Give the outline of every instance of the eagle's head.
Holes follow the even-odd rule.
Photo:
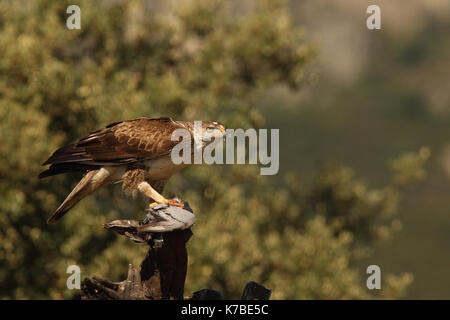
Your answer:
[[[197,140],[196,141],[201,144],[197,145],[202,148],[216,140],[220,139],[225,139],[226,130],[224,125],[216,121],[201,121],[201,141]],[[197,121],[192,121],[188,122],[180,122],[184,128],[188,129],[192,139],[198,139],[200,134],[198,124],[200,121],[196,122]],[[193,142],[195,140],[190,140]]]
[[[216,121],[202,120],[201,123],[202,127],[201,127],[201,133],[203,142],[208,141],[214,140],[213,138],[225,137],[225,130],[226,130],[224,125]],[[190,122],[181,122],[184,127],[189,131],[192,137],[196,136],[195,135],[195,130],[199,130],[197,129],[195,123],[194,121]],[[197,132],[198,135],[200,132]]]
[[[202,133],[203,141],[210,141],[214,139],[212,138],[221,138],[225,137],[225,130],[226,130],[224,125],[218,122],[214,121],[202,121]]]

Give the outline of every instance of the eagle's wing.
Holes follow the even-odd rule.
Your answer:
[[[178,141],[171,141],[172,132],[176,129],[185,127],[170,118],[141,118],[133,120],[113,123],[82,138],[78,142],[63,147],[55,151],[54,153],[43,165],[51,164],[50,168],[39,175],[40,178],[66,172],[80,171],[98,168],[105,165],[120,165],[133,163],[138,161],[157,158],[169,154]]]

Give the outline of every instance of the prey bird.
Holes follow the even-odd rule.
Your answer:
[[[123,190],[135,194],[139,191],[143,194],[157,203],[161,203],[181,206],[178,202],[164,198],[161,194],[165,184],[172,175],[188,165],[184,163],[174,164],[171,158],[171,151],[180,141],[172,141],[172,133],[177,129],[186,129],[193,138],[194,136],[194,122],[178,121],[165,117],[163,118],[141,118],[113,123],[101,129],[92,132],[75,143],[64,146],[55,151],[43,165],[51,165],[48,169],[39,174],[39,179],[64,173],[79,172],[86,172],[83,177],[63,202],[49,218],[46,223],[52,223],[60,218],[82,199],[92,194],[100,188],[109,184],[121,182]],[[202,121],[202,136],[216,137],[224,135],[225,127],[217,121]],[[202,139],[199,147],[203,148],[211,139]]]

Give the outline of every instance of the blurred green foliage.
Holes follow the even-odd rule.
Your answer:
[[[118,186],[111,186],[84,200],[56,225],[47,226],[45,220],[71,190],[79,176],[62,176],[42,181],[37,179],[41,163],[58,147],[111,122],[143,116],[170,116],[176,119],[211,119],[221,121],[229,127],[258,127],[264,125],[264,117],[255,102],[257,94],[278,84],[298,89],[308,78],[308,67],[314,59],[314,49],[302,39],[300,30],[293,26],[284,1],[262,1],[240,17],[233,14],[233,3],[209,0],[178,2],[165,13],[155,14],[146,1],[79,1],[82,17],[80,30],[67,30],[65,24],[68,1],[37,0],[24,2],[0,2],[0,278],[0,298],[71,298],[81,293],[66,289],[66,268],[72,264],[80,265],[83,277],[95,274],[116,281],[124,279],[128,263],[139,264],[146,249],[102,229],[101,224],[114,219],[143,216],[143,202],[127,199]],[[272,178],[260,176],[258,168],[250,166],[194,166],[173,177],[165,193],[174,193],[187,200],[197,213],[197,225],[193,228],[194,236],[189,243],[189,264],[186,294],[205,288],[221,290],[227,298],[238,298],[246,282],[257,281],[273,290],[273,298],[308,299],[370,298],[372,294],[366,289],[364,273],[355,266],[358,260],[369,255],[374,244],[388,237],[402,226],[396,215],[401,187],[424,177],[423,165],[430,152],[423,148],[418,154],[410,154],[391,163],[396,173],[391,185],[375,190],[355,178],[351,169],[336,165],[327,166],[319,172],[311,186],[302,185],[294,173],[289,173],[279,186]],[[377,298],[399,298],[413,277],[409,274],[383,276],[383,290]]]

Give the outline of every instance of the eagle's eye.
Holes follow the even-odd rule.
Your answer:
[[[206,129],[208,133],[212,133],[217,129],[214,127],[207,127]]]

